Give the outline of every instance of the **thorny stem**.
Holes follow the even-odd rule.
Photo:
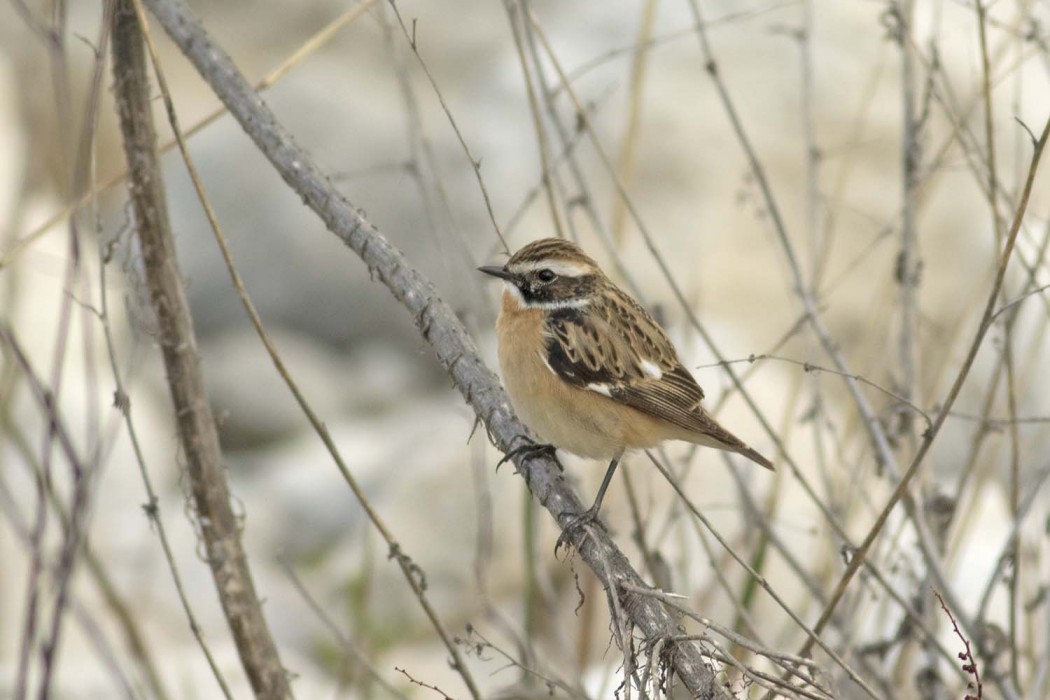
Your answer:
[[[183,282],[178,267],[157,154],[142,28],[132,0],[122,0],[114,16],[113,51],[115,92],[130,174],[129,181],[148,290],[157,320],[157,339],[162,351],[179,430],[179,436],[198,516],[197,522],[222,606],[251,686],[259,698],[289,698],[293,693],[262,613],[241,540],[241,525],[233,512],[215,423],[206,393]]]

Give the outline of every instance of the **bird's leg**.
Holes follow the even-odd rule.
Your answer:
[[[591,507],[585,514],[592,514],[592,517],[596,517],[600,508],[606,491],[616,470],[620,459],[620,454],[610,462],[606,473],[600,486],[594,502]]]
[[[604,496],[619,463],[622,453],[611,460],[598,491],[594,502],[590,508],[583,512],[574,516],[564,527],[556,542],[555,549],[555,555],[563,544],[567,544],[568,537],[572,531],[587,524],[597,522],[600,509]]]
[[[497,470],[505,463],[519,456],[523,456],[526,460],[541,457],[548,457],[553,460],[558,467],[560,471],[564,472],[564,468],[561,464],[556,455],[556,446],[549,444],[537,443],[529,437],[525,435],[518,435],[525,443],[506,452],[496,465]]]

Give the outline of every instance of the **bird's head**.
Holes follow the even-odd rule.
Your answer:
[[[604,274],[595,262],[573,243],[562,239],[548,238],[530,243],[513,254],[504,266],[484,266],[477,269],[482,272],[504,280],[508,292],[517,299],[521,307],[550,309],[567,308],[579,308],[588,304],[605,280]]]

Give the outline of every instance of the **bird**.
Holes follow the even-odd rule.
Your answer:
[[[529,243],[513,254],[503,266],[482,266],[477,270],[504,281],[497,324],[498,359],[507,394],[518,417],[546,444],[532,443],[527,448],[553,451],[556,447],[585,458],[611,460],[592,506],[577,519],[595,521],[610,481],[626,450],[652,448],[667,440],[678,440],[737,453],[772,471],[774,464],[716,422],[703,406],[704,392],[680,360],[676,348],[656,320],[631,296],[619,288],[577,244],[561,238],[545,238]]]

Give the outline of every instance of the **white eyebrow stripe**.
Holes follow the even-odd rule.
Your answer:
[[[586,389],[603,395],[611,398],[610,384],[598,383],[590,383],[586,385]]]
[[[639,367],[645,375],[651,378],[659,380],[663,377],[663,372],[658,365],[648,359],[642,358],[639,362]]]
[[[516,264],[514,266],[514,272],[529,272],[544,269],[548,269],[561,276],[572,277],[580,277],[589,274],[593,274],[595,270],[591,265],[586,264],[560,260],[552,260],[544,261],[540,260]]]

